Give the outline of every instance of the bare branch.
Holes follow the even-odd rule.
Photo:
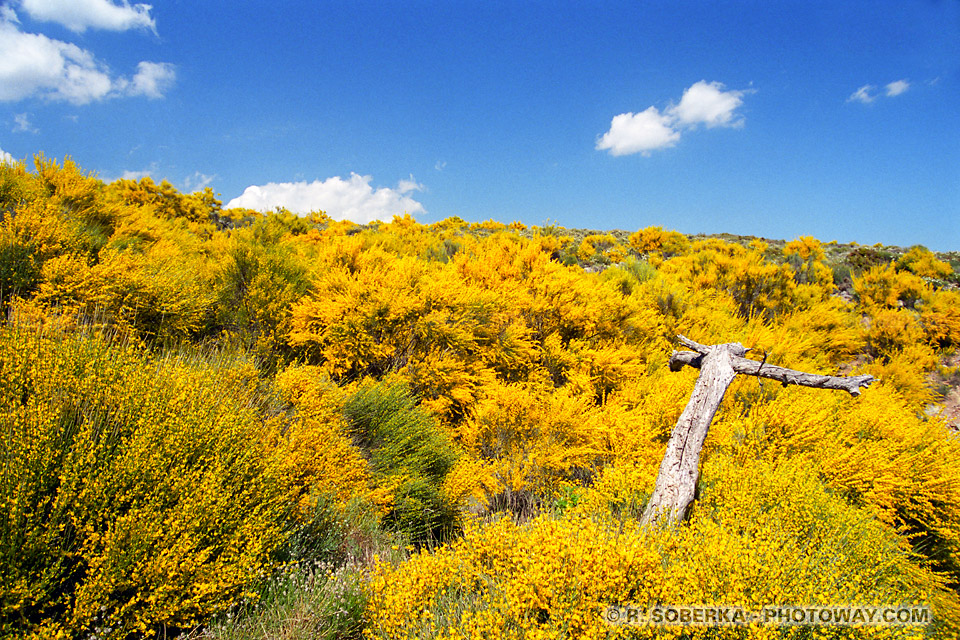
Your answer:
[[[764,363],[734,355],[731,360],[735,373],[766,378],[776,380],[785,386],[789,384],[833,390],[843,390],[855,396],[859,396],[861,388],[866,388],[876,379],[870,375],[864,375],[847,377],[812,374]],[[690,366],[699,369],[702,365],[703,354],[687,351],[673,351],[669,364],[671,371],[679,371],[684,366]]]

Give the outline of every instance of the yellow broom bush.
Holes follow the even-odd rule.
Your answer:
[[[804,461],[817,470],[826,485],[876,517],[905,534],[935,569],[945,572],[950,584],[960,584],[960,547],[957,543],[960,523],[960,444],[939,421],[920,418],[914,404],[892,385],[881,382],[855,402],[839,394],[792,388],[781,390],[773,400],[754,406],[745,418],[733,421],[728,441],[745,463],[756,455],[775,462]]]
[[[468,527],[462,539],[431,552],[423,550],[401,564],[380,563],[371,581],[366,638],[600,638],[613,637],[754,638],[807,637],[805,629],[769,627],[637,627],[610,625],[603,612],[608,605],[734,606],[757,612],[771,606],[833,605],[841,603],[932,606],[938,628],[820,628],[818,638],[948,637],[957,619],[957,597],[944,591],[937,576],[916,568],[894,533],[825,490],[814,475],[799,464],[780,466],[775,474],[767,462],[746,466],[726,458],[705,469],[707,487],[691,521],[672,530],[643,530],[628,516],[578,510],[560,517],[545,515],[520,526],[507,518]]]
[[[340,549],[348,512],[412,538],[421,548],[405,562],[378,564],[369,580],[368,637],[948,637],[959,624],[955,591],[960,581],[960,463],[956,437],[927,406],[935,400],[928,378],[960,343],[959,293],[948,288],[951,267],[923,248],[896,253],[861,247],[836,266],[837,249],[805,236],[786,243],[698,238],[654,227],[623,236],[451,218],[426,227],[409,216],[361,226],[317,212],[225,210],[210,190],[187,195],[148,179],[104,183],[67,160],[60,164],[39,156],[30,172],[23,163],[0,164],[0,302],[9,314],[0,329],[0,456],[0,637],[132,637],[202,625],[261,587],[280,558],[299,562],[318,549]],[[743,377],[731,385],[705,443],[698,498],[688,522],[664,531],[641,530],[636,521],[650,493],[667,440],[698,375],[692,368],[670,373],[667,363],[678,332],[703,343],[740,341],[769,363],[820,373],[870,372],[880,379],[858,399]],[[928,628],[719,628],[649,629],[607,625],[600,613],[608,603],[712,605],[926,603],[936,618]],[[853,303],[836,296],[831,266],[856,272]],[[219,350],[237,357],[185,355]]]
[[[0,449],[5,468],[0,485],[4,515],[0,525],[0,634],[42,638],[100,631],[114,638],[167,626],[188,628],[238,601],[268,568],[272,550],[281,542],[289,501],[282,469],[271,460],[269,442],[280,425],[259,411],[257,393],[239,364],[151,355],[95,335],[50,334],[14,324],[0,329],[0,413],[4,427]]]

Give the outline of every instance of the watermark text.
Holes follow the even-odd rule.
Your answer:
[[[756,625],[781,626],[921,626],[929,624],[932,620],[930,609],[925,606],[767,606],[757,608],[748,608],[737,606],[673,606],[659,605],[653,606],[611,605],[602,610],[603,618],[610,624],[644,626],[733,626]]]

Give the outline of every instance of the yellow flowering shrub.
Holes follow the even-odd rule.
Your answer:
[[[767,463],[747,465],[725,458],[707,468],[704,494],[691,521],[671,530],[643,530],[628,515],[575,512],[559,517],[545,515],[521,525],[507,518],[469,525],[461,539],[433,551],[421,551],[400,564],[379,563],[371,581],[366,638],[486,638],[490,637],[577,638],[633,637],[733,638],[750,637],[803,637],[803,631],[768,627],[637,627],[608,625],[603,611],[610,604],[635,605],[738,606],[755,612],[771,606],[831,605],[841,603],[932,606],[943,638],[957,621],[957,596],[946,592],[937,576],[911,565],[910,556],[893,532],[823,489],[815,475],[796,464],[781,465],[776,471]],[[866,638],[927,637],[928,629],[877,628]],[[863,629],[825,628],[823,637],[865,637]]]
[[[817,470],[826,484],[918,543],[918,548],[937,569],[949,572],[954,582],[960,581],[960,559],[957,533],[960,528],[960,442],[949,436],[941,423],[920,418],[915,405],[892,385],[880,382],[856,401],[835,392],[827,393],[792,387],[779,391],[774,399],[754,406],[743,420],[734,420],[729,431],[729,446],[736,448],[744,461],[759,455],[774,462],[804,461]]]
[[[206,186],[203,191],[192,194],[181,194],[172,184],[164,179],[158,186],[148,175],[138,181],[126,179],[117,180],[110,186],[111,196],[121,201],[124,205],[149,209],[150,214],[156,217],[167,219],[181,219],[190,223],[207,223],[219,212],[221,203],[217,201],[212,189]]]
[[[886,382],[899,391],[902,398],[919,411],[933,399],[933,392],[928,377],[929,372],[934,371],[938,364],[939,358],[934,349],[924,343],[907,344],[865,367],[865,371]]]
[[[853,279],[854,289],[862,305],[868,308],[877,307],[888,307],[892,308],[902,306],[913,308],[920,301],[926,300],[932,291],[932,287],[919,276],[908,271],[897,271],[893,262],[885,265],[878,265],[866,271],[860,276]]]
[[[922,341],[924,336],[917,313],[907,309],[901,309],[879,308],[871,315],[867,332],[867,342],[873,354],[887,358],[891,357],[897,350]]]
[[[926,335],[927,342],[935,347],[944,348],[955,348],[960,345],[960,292],[943,290],[933,293],[930,297],[929,303],[924,305],[920,314],[920,323]]]
[[[948,263],[938,260],[932,252],[921,245],[917,245],[911,248],[897,260],[897,267],[911,272],[922,277],[937,279],[947,278],[953,273],[953,269]]]
[[[540,518],[522,527],[505,518],[483,526],[469,525],[461,539],[434,552],[422,551],[400,565],[378,564],[371,581],[366,638],[419,638],[556,637],[561,628],[571,637],[603,637],[604,628],[599,619],[599,599],[625,600],[637,584],[656,584],[660,560],[657,554],[644,546],[636,536],[621,536],[588,518],[576,516],[569,519]]]
[[[666,257],[674,255],[682,255],[690,249],[690,243],[686,236],[675,231],[665,231],[661,226],[651,226],[637,231],[629,236],[628,241],[632,248],[643,254],[658,253]]]
[[[288,506],[282,469],[271,462],[269,443],[280,428],[279,421],[259,412],[256,386],[241,364],[152,355],[90,335],[50,334],[14,325],[0,328],[0,415],[5,426],[0,435],[0,455],[7,461],[0,485],[5,515],[0,525],[0,634],[78,634],[106,627],[115,638],[165,625],[188,628],[237,601],[267,568],[272,550],[281,542]]]
[[[626,254],[626,250],[612,234],[590,234],[585,236],[578,248],[577,253],[578,259],[583,262],[598,259],[603,262],[618,262],[622,261]]]
[[[588,397],[578,396],[562,391],[552,394],[547,386],[497,383],[488,387],[474,414],[457,431],[458,439],[474,457],[487,463],[495,493],[504,493],[503,499],[510,501],[513,494],[525,492],[539,494],[559,478],[568,478],[577,469],[591,469],[603,453],[596,417],[599,412]]]
[[[281,394],[296,407],[298,414],[287,426],[284,435],[278,438],[273,454],[288,483],[302,492],[299,503],[302,518],[307,516],[318,495],[333,496],[341,506],[355,498],[385,505],[389,504],[389,496],[375,490],[369,465],[361,450],[354,445],[347,432],[342,416],[345,393],[327,379],[318,367],[299,366],[289,368],[276,376],[276,384]]]
[[[64,159],[62,166],[54,160],[47,159],[41,152],[33,158],[36,171],[35,178],[39,192],[47,195],[47,201],[59,208],[59,214],[67,218],[78,218],[87,222],[108,226],[113,222],[111,212],[103,209],[100,205],[102,183],[93,175],[85,175],[69,157]]]
[[[657,268],[662,273],[675,275],[694,290],[712,289],[724,292],[736,301],[741,316],[747,318],[757,315],[772,317],[793,306],[798,285],[794,280],[794,272],[788,264],[778,265],[766,261],[760,252],[717,240],[703,240],[693,243],[690,253],[667,261]]]
[[[35,297],[37,303],[64,313],[72,313],[88,318],[97,318],[128,334],[164,341],[198,334],[203,327],[214,298],[192,274],[172,259],[166,262],[148,261],[141,256],[105,248],[92,266],[85,257],[69,254],[62,254],[47,261],[42,268],[43,280]]]
[[[253,351],[264,360],[279,362],[288,350],[287,342],[291,327],[290,307],[310,290],[310,284],[302,258],[295,253],[289,242],[259,240],[255,239],[257,228],[236,233],[223,248],[224,258],[218,265],[213,279],[216,290],[216,314],[221,325],[229,330],[245,333],[252,344]]]
[[[83,253],[84,247],[78,243],[74,226],[59,216],[59,205],[39,199],[11,206],[0,222],[0,301],[7,303],[15,296],[28,296],[34,293],[42,280],[41,271],[45,262],[61,254]]]
[[[821,292],[829,292],[832,288],[832,270],[824,264],[825,253],[819,240],[809,236],[803,236],[785,244],[783,254],[794,263],[795,277],[799,285],[815,285],[814,290]]]
[[[149,179],[102,182],[66,159],[61,165],[40,156],[30,172],[24,163],[0,164],[0,349],[0,443],[6,463],[0,493],[0,637],[133,637],[200,625],[255,591],[279,561],[300,562],[318,550],[345,547],[350,511],[421,546],[406,562],[379,564],[369,577],[368,637],[893,637],[894,628],[645,629],[608,626],[599,613],[609,603],[731,604],[931,603],[935,625],[904,630],[900,637],[948,637],[959,626],[955,591],[960,581],[960,483],[957,439],[926,406],[934,400],[927,377],[960,345],[960,294],[948,288],[949,266],[919,246],[902,255],[860,246],[833,267],[855,273],[853,303],[837,296],[823,243],[807,235],[785,243],[688,237],[659,227],[640,228],[621,244],[620,235],[451,219],[424,226],[408,215],[366,225],[334,220],[322,212],[224,210],[210,189],[190,195]],[[700,487],[690,520],[672,529],[651,532],[637,526],[675,422],[686,405],[698,371],[666,367],[678,332],[702,343],[740,341],[768,363],[819,373],[871,373],[879,379],[857,399],[740,376],[729,388],[702,450]]]

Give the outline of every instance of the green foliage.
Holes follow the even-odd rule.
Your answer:
[[[858,274],[862,273],[872,268],[888,264],[896,258],[892,252],[862,246],[854,249],[847,255],[846,260],[852,270]]]
[[[246,603],[234,611],[213,621],[204,631],[203,637],[218,640],[263,640],[267,638],[282,638],[286,640],[357,640],[361,638],[367,601],[364,572],[356,566],[335,567],[323,562],[309,567],[294,567],[273,578],[263,590],[256,602]]]
[[[305,566],[323,564],[338,567],[358,562],[381,545],[384,535],[379,528],[379,519],[370,506],[357,498],[353,498],[345,504],[328,494],[321,494],[313,497],[311,508],[303,519],[294,523],[283,544],[276,552],[276,558],[286,565],[292,564]]]
[[[23,244],[3,233],[0,239],[0,305],[6,306],[14,297],[23,296],[28,296],[35,291],[40,282],[40,269],[29,244]]]
[[[349,432],[359,447],[368,452],[373,471],[394,487],[394,502],[382,521],[389,527],[410,536],[416,542],[441,539],[453,532],[458,521],[454,507],[442,492],[441,484],[457,459],[456,449],[446,434],[437,427],[432,417],[417,407],[416,400],[402,380],[388,378],[379,383],[362,385],[346,402],[343,411],[349,423]]]
[[[839,287],[845,283],[851,282],[852,276],[852,272],[848,264],[836,263],[831,266],[832,277],[834,285]]]
[[[248,344],[268,370],[273,370],[282,362],[291,358],[286,339],[290,326],[290,307],[310,291],[311,285],[306,269],[287,246],[276,242],[259,244],[255,239],[236,241],[228,251],[214,280],[218,291],[216,304],[217,324],[226,330],[244,335]]]
[[[623,295],[630,295],[641,284],[657,276],[657,270],[645,260],[640,260],[631,257],[614,268],[605,270],[602,276],[604,280],[613,282]]]

